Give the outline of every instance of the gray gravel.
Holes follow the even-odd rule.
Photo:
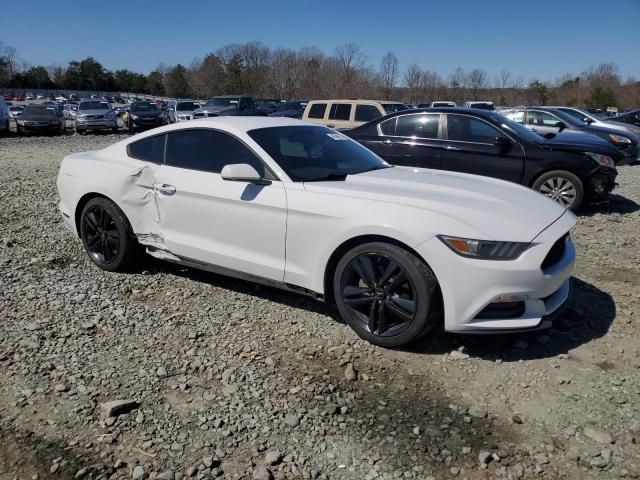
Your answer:
[[[37,478],[170,479],[438,479],[541,478],[602,479],[640,477],[640,330],[640,254],[638,250],[640,220],[640,166],[620,168],[619,185],[611,204],[584,212],[574,233],[579,255],[573,306],[550,331],[535,334],[492,337],[463,337],[437,332],[420,344],[404,350],[383,350],[360,341],[338,318],[333,308],[292,294],[149,260],[135,274],[106,274],[91,265],[78,242],[63,228],[56,206],[55,180],[60,159],[66,154],[105,146],[125,136],[101,135],[0,139],[0,432],[0,480]]]

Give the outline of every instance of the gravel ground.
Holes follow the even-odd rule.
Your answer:
[[[639,351],[640,273],[640,166],[620,168],[619,185],[610,205],[583,212],[573,234],[579,253],[573,305],[549,332],[523,335],[468,337],[437,332],[420,344],[404,350],[386,350],[366,344],[340,322],[334,308],[292,294],[149,260],[134,274],[111,274],[96,269],[59,219],[55,181],[59,163],[65,154],[104,147],[125,135],[69,135],[62,137],[1,138],[0,148],[0,479],[134,478],[323,479],[457,479],[524,478],[612,479],[640,477],[640,355]]]

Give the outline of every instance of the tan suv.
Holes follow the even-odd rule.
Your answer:
[[[357,99],[358,100],[319,100],[309,101],[304,111],[302,118],[303,120],[333,128],[340,129],[348,129],[357,127],[367,122],[375,119],[387,114],[402,110],[406,110],[410,108],[400,102]]]

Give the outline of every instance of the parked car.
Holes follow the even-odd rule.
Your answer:
[[[493,102],[485,101],[470,101],[465,103],[463,107],[464,108],[471,108],[487,110],[495,110],[495,106],[494,106]]]
[[[117,121],[115,113],[110,104],[104,101],[87,99],[80,102],[75,117],[75,129],[77,133],[84,134],[92,130],[110,130],[114,133],[118,131]]]
[[[397,102],[359,99],[357,100],[319,100],[309,101],[301,119],[317,124],[339,129],[348,129],[353,128],[392,112],[407,110],[407,108],[404,104]]]
[[[616,175],[615,160],[623,155],[608,143],[590,135],[558,135],[554,142],[535,134],[521,125],[506,118],[496,112],[465,109],[440,108],[397,113],[379,119],[345,133],[371,150],[389,163],[404,166],[439,169],[488,176],[524,185],[551,198],[570,210],[576,210],[583,204],[583,200],[598,202],[606,200],[610,191],[614,188]]]
[[[640,154],[639,139],[632,133],[594,125],[590,125],[575,118],[555,108],[545,107],[519,107],[509,110],[501,111],[502,114],[515,121],[523,124],[532,131],[542,136],[552,137],[558,133],[568,129],[568,130],[595,135],[609,142],[621,151],[625,156],[616,163],[619,165],[632,163],[638,160]]]
[[[191,120],[193,116],[194,111],[200,108],[200,105],[192,100],[180,100],[178,101],[174,101],[168,102],[167,109],[168,119],[169,123],[174,123]]]
[[[81,240],[90,260],[106,272],[130,269],[143,248],[154,257],[187,266],[258,281],[336,303],[342,318],[365,340],[387,347],[401,346],[426,334],[437,323],[449,331],[484,333],[526,331],[549,327],[569,302],[576,251],[569,234],[576,221],[575,216],[547,198],[512,183],[478,176],[390,166],[365,148],[335,130],[294,119],[261,117],[218,117],[192,123],[175,124],[126,139],[101,150],[68,156],[62,162],[57,182],[62,222]],[[155,195],[145,195],[153,187]]]
[[[63,103],[63,104],[67,102],[68,100],[68,98],[63,95],[59,95],[55,97],[55,101],[59,103]]]
[[[3,95],[3,99],[4,101],[8,101],[12,100],[13,96],[11,93],[4,93]]]
[[[295,101],[289,101],[281,104],[268,116],[275,117],[302,118],[303,113],[306,106],[308,102],[307,100],[299,100]]]
[[[166,114],[156,103],[149,101],[138,101],[131,104],[129,108],[127,127],[130,133],[133,133],[137,130],[152,128],[165,125],[168,123]]]
[[[78,109],[78,105],[74,104],[65,104],[63,108],[63,116],[65,120],[74,120]]]
[[[620,122],[607,118],[602,118],[583,110],[573,107],[555,106],[554,108],[571,116],[580,121],[590,125],[608,128],[633,133],[636,137],[640,137],[640,128],[626,123]]]
[[[264,115],[268,115],[272,113],[277,109],[280,104],[280,100],[274,99],[255,99],[255,104],[258,111]]]
[[[33,93],[26,93],[25,98],[28,101],[34,100],[34,98],[35,98]]]
[[[13,105],[8,107],[9,109],[9,117],[10,119],[15,121],[23,112],[26,106],[22,105]]]
[[[36,99],[41,100],[41,99],[45,99],[46,97],[47,96],[43,93],[37,93],[36,95]]]
[[[612,120],[618,122],[636,126],[640,126],[640,109],[628,111],[623,113],[612,117],[607,117],[607,120]]]
[[[245,116],[264,115],[258,110],[252,97],[245,96],[225,95],[215,97],[205,103],[205,105],[193,112],[193,119],[220,116]]]
[[[60,135],[64,133],[65,127],[64,120],[58,115],[53,107],[42,105],[27,105],[20,116],[16,121],[16,130],[18,134],[27,133],[44,133]]]
[[[18,101],[25,101],[26,97],[24,93],[17,93],[13,95],[13,100]]]
[[[9,117],[10,119],[9,112],[9,107],[7,106],[3,96],[0,100],[0,131],[4,133],[8,133],[10,128]]]

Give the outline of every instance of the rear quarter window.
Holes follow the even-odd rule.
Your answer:
[[[325,103],[318,103],[311,105],[311,106],[309,110],[308,118],[319,119],[323,119],[325,115],[327,104]]]
[[[129,144],[127,148],[127,152],[130,157],[140,160],[158,164],[163,164],[166,135],[158,135]]]
[[[351,110],[352,104],[333,104],[330,109],[329,118],[331,120],[335,120],[348,121],[350,120]]]

